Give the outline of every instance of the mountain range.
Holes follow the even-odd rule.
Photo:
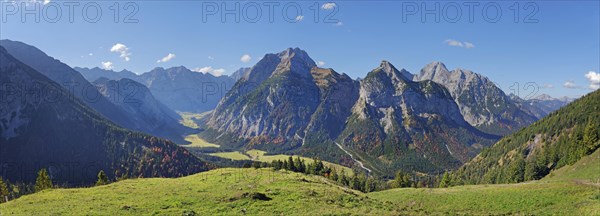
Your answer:
[[[292,48],[273,54],[267,54],[252,68],[241,68],[229,76],[216,76],[193,71],[183,67],[157,68],[139,75],[127,70],[118,72],[96,68],[71,68],[34,47],[18,42],[2,40],[0,44],[6,45],[8,53],[58,83],[65,89],[73,89],[71,94],[108,121],[125,128],[169,139],[178,143],[185,143],[183,137],[195,131],[180,125],[181,118],[177,112],[197,113],[211,111],[205,118],[200,128],[202,138],[220,145],[222,150],[240,150],[261,149],[273,153],[298,154],[358,167],[378,175],[392,175],[397,170],[424,172],[429,173],[458,168],[501,137],[519,130],[571,101],[568,99],[554,99],[544,95],[528,100],[512,95],[507,95],[485,76],[460,68],[450,71],[440,61],[428,64],[415,75],[404,69],[398,69],[388,61],[383,61],[362,79],[353,79],[330,68],[319,68],[304,50]],[[3,138],[12,139],[18,126],[9,114],[3,118],[4,125]],[[97,95],[90,101],[89,95]]]
[[[111,98],[107,97],[97,89],[97,86],[88,81],[77,71],[62,62],[47,55],[42,51],[34,47],[21,42],[6,40],[1,40],[0,45],[6,48],[7,52],[23,63],[31,67],[69,91],[72,95],[103,116],[114,123],[120,126],[131,130],[143,132],[170,139],[177,142],[185,142],[182,135],[189,130],[181,127],[178,123],[179,117],[171,115],[171,119],[164,116],[153,116],[149,118],[143,117],[138,114],[125,109],[126,105],[116,97]],[[120,92],[121,94],[128,93],[128,97],[137,98],[152,99],[152,97],[145,97],[144,92],[145,89],[132,89],[128,92]],[[157,105],[155,101],[138,100],[139,103],[147,107]],[[157,110],[162,108],[158,106],[151,108]],[[144,87],[140,85],[133,85],[137,87]]]
[[[74,68],[79,72],[89,81],[92,82],[99,78],[104,77],[113,80],[117,80],[125,78],[138,82],[146,86],[156,99],[160,101],[172,110],[179,112],[184,112],[199,113],[209,111],[215,108],[218,102],[233,85],[237,79],[227,76],[220,76],[216,77],[209,73],[204,73],[196,72],[182,66],[164,69],[159,67],[139,75],[129,71],[125,70],[118,72],[96,68]]]
[[[38,169],[47,168],[55,184],[64,185],[88,185],[96,181],[98,172],[102,170],[112,179],[119,177],[175,177],[207,170],[211,166],[195,157],[186,150],[167,140],[125,129],[114,124],[66,88],[18,60],[0,45],[0,82],[3,88],[0,118],[0,173],[3,178],[13,182],[34,182]],[[62,68],[70,73],[69,68]]]

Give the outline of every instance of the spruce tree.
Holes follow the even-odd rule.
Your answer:
[[[287,163],[287,169],[291,171],[296,172],[296,170],[294,162],[292,156],[289,156]]]
[[[331,180],[336,181],[338,180],[338,175],[336,169],[333,169],[330,176]]]
[[[6,183],[5,183],[1,177],[0,178],[0,203],[2,203],[8,200],[8,197],[10,193],[8,189],[8,187]]]
[[[46,169],[41,169],[38,173],[37,180],[36,178],[35,191],[38,192],[47,189],[49,189],[53,187],[52,182],[48,173]]]
[[[593,121],[589,120],[584,133],[583,141],[582,141],[586,149],[588,154],[593,152],[600,144],[600,140],[598,132],[598,127]]]
[[[109,181],[108,177],[103,170],[100,170],[100,171],[97,176],[98,178],[97,183],[96,181],[96,186],[105,185],[109,183]]]
[[[448,172],[445,172],[440,182],[440,183],[439,187],[441,188],[445,188],[450,186],[450,177]]]

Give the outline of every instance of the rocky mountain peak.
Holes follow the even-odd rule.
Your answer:
[[[442,77],[447,79],[450,75],[450,73],[447,68],[442,62],[434,61],[434,62],[427,64],[422,70],[421,68],[420,74],[421,80],[427,79],[432,81],[434,77]]]
[[[536,96],[534,99],[545,101],[555,100],[556,99],[547,94],[543,94]]]
[[[405,81],[411,81],[413,77],[413,75],[404,69],[399,70],[387,60],[383,60],[378,68],[374,69],[374,71],[382,71],[393,80],[400,81],[400,80]]]

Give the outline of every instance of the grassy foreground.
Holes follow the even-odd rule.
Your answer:
[[[220,169],[176,179],[165,179],[159,178],[126,180],[99,187],[74,189],[53,189],[22,197],[0,205],[0,215],[180,215],[237,215],[241,214],[286,215],[418,215],[444,214],[493,215],[510,214],[527,215],[600,215],[600,186],[596,183],[600,177],[600,150],[573,165],[556,170],[552,175],[542,180],[517,184],[489,185],[475,185],[436,189],[417,189],[411,188],[395,189],[366,194],[338,186],[321,177],[268,169],[236,169],[232,168]]]

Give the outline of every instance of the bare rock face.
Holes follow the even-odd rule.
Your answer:
[[[307,125],[311,120],[311,116],[317,108],[320,98],[319,88],[315,83],[311,74],[311,69],[317,66],[303,50],[290,48],[277,54],[267,54],[242,78],[235,84],[233,88],[221,101],[213,113],[212,118],[208,121],[208,125],[220,132],[231,133],[244,138],[263,136],[270,140],[286,140],[293,139],[296,135],[303,136]]]
[[[441,169],[455,167],[468,160],[477,151],[474,146],[483,146],[491,144],[491,139],[468,124],[463,118],[458,107],[454,101],[451,94],[443,86],[432,81],[412,81],[410,74],[405,70],[398,70],[387,61],[383,61],[380,66],[371,71],[360,83],[359,97],[352,109],[352,114],[349,118],[344,130],[337,140],[359,154],[370,159],[375,169],[384,170],[391,167],[400,167],[409,169],[404,165],[412,165],[416,161],[429,169]],[[456,134],[461,138],[453,138]]]
[[[534,122],[537,118],[515,104],[516,103],[491,81],[487,78],[471,71],[458,68],[450,72],[442,62],[434,62],[425,66],[413,79],[417,81],[430,80],[440,84],[447,88],[459,107],[462,115],[467,122],[473,126],[483,131],[494,134],[503,135],[513,132]]]

